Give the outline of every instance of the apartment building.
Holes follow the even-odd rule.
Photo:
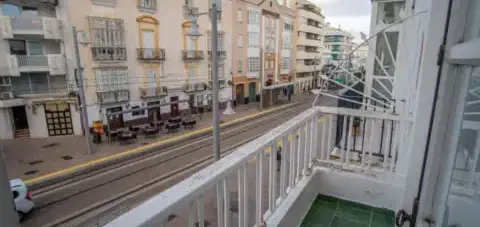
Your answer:
[[[60,14],[57,1],[51,0],[29,1],[10,0],[0,2],[0,95],[0,139],[9,139],[21,137],[43,137],[63,135],[80,135],[82,131],[77,98],[72,89],[74,78],[67,70],[69,61],[66,57],[67,41],[65,40],[66,26],[64,19]]]
[[[327,60],[327,64],[332,64],[337,65],[345,60],[345,63],[343,63],[343,67],[347,67],[347,58],[353,49],[353,38],[354,38],[352,34],[339,28],[330,27],[328,23],[325,29],[325,36],[324,34],[325,41],[325,45],[330,55]]]
[[[80,46],[80,56],[84,70],[86,99],[89,123],[98,120],[108,123],[113,127],[120,127],[168,118],[180,115],[192,109],[207,106],[211,96],[211,27],[210,17],[206,14],[198,17],[195,25],[191,25],[189,13],[209,13],[211,1],[177,1],[137,0],[133,1],[93,0],[82,1],[72,0],[64,0],[60,2],[62,15],[70,21],[67,27],[76,26],[77,30],[85,32],[90,45]],[[231,47],[228,28],[229,18],[223,16],[231,5],[227,3],[221,6],[226,7],[220,15],[218,41],[219,70],[221,87],[220,100],[225,104],[231,97],[231,90],[228,86],[231,76],[227,70],[231,68],[229,58],[230,53],[226,48]],[[196,39],[186,36],[191,26],[197,26],[202,36]],[[73,46],[68,47],[66,56],[73,56]],[[66,38],[71,42],[73,37],[70,33]],[[69,58],[69,62],[75,59]]]
[[[320,75],[320,72],[325,61],[322,53],[325,52],[324,43],[323,31],[325,20],[325,18],[321,11],[320,7],[307,0],[295,0],[296,14],[296,25],[298,29],[298,38],[296,43],[297,49],[297,61],[295,91],[298,93],[308,90],[314,87]]]
[[[294,10],[287,7],[285,1],[272,1],[256,0],[252,1],[240,0],[232,0],[233,20],[232,28],[235,34],[232,34],[232,43],[236,44],[233,48],[233,52],[232,56],[234,96],[237,105],[252,102],[256,102],[260,100],[260,91],[263,87],[268,97],[264,98],[264,103],[268,105],[274,103],[278,96],[287,95],[284,89],[294,81],[296,64],[295,46],[293,42],[296,37],[296,33],[294,29],[295,14]]]

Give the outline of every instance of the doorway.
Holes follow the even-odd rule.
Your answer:
[[[179,116],[179,112],[178,103],[172,103],[174,102],[178,102],[178,96],[175,96],[173,97],[170,98],[171,105],[170,103],[171,111],[171,115],[172,117],[176,117]]]
[[[144,52],[143,53],[143,58],[146,59],[150,59],[154,57],[154,31],[150,30],[142,30],[142,44]]]
[[[121,128],[125,126],[124,125],[123,114],[116,114],[118,115],[113,115],[108,117],[108,121],[111,129]],[[122,107],[120,105],[119,107],[115,107],[106,109],[107,114],[113,113],[120,112],[122,111]]]
[[[149,102],[147,103],[148,111],[148,121],[151,122],[155,122],[161,120],[160,107],[149,108],[156,105],[156,106],[160,105],[160,103],[159,101],[155,101],[153,102]]]
[[[249,85],[249,102],[255,102],[256,100],[256,83],[254,82],[250,82]]]
[[[71,118],[71,114],[69,104],[45,104],[45,114],[47,123],[47,127],[49,136],[68,135],[73,134],[73,126]]]
[[[244,104],[245,100],[244,102],[244,85],[242,84],[238,84],[236,87],[236,100],[237,104]]]
[[[15,129],[16,131],[21,130],[29,129],[27,116],[26,113],[25,106],[15,106],[17,107],[12,107],[12,114],[13,116]]]

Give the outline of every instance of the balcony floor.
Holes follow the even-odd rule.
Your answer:
[[[366,205],[322,195],[317,196],[317,197],[303,221],[301,227],[388,227],[394,227],[394,212],[389,210],[371,207]]]

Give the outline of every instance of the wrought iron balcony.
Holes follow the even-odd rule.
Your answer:
[[[155,11],[157,10],[157,1],[155,0],[147,0],[149,1],[141,0],[137,0],[137,7],[142,10]]]
[[[189,83],[185,85],[184,92],[197,92],[206,90],[206,84],[204,83]]]
[[[98,91],[97,94],[98,99],[99,103],[103,104],[120,102],[127,101],[131,100],[130,99],[130,97],[129,90],[117,90],[113,91]]]
[[[226,51],[224,50],[217,50],[217,58],[221,60],[227,59],[226,58]],[[208,52],[209,59],[213,58],[212,57],[212,52],[210,49]]]
[[[182,50],[182,59],[185,60],[200,60],[204,59],[204,51],[196,50]]]
[[[137,51],[137,59],[142,60],[148,60],[161,61],[165,60],[165,49],[155,48],[138,48]]]
[[[126,52],[126,48],[124,47],[91,47],[93,60],[99,61],[108,60],[126,60],[127,58]]]
[[[163,96],[167,95],[167,87],[163,86],[164,87],[154,87],[156,86],[149,87],[145,87],[141,86],[143,87],[139,87],[140,95],[140,97],[145,98],[152,97],[156,97]]]

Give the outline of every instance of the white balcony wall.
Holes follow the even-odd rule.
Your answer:
[[[315,71],[315,66],[313,65],[307,65],[297,64],[296,70],[297,74],[299,72],[310,72]],[[319,66],[317,66],[317,70],[320,70],[321,67]]]
[[[308,39],[304,37],[299,37],[297,43],[297,45],[310,46],[320,47],[323,46],[322,42],[320,40]]]
[[[63,38],[62,33],[62,21],[55,18],[45,17],[30,18],[24,17],[14,17],[2,16],[0,19],[0,36],[5,39],[13,38],[17,35],[42,35],[46,39],[51,39],[60,40]]]
[[[307,52],[303,51],[301,52],[297,52],[297,59],[320,59],[321,57],[321,53],[313,52]]]
[[[299,27],[298,30],[302,32],[307,32],[316,34],[320,35],[324,33],[322,33],[322,28],[317,27],[302,23]]]
[[[308,18],[314,20],[318,22],[322,22],[323,24],[324,18],[317,14],[309,11],[303,10],[299,10],[299,15],[302,17]]]
[[[33,72],[49,72],[50,75],[62,75],[66,74],[66,66],[65,57],[60,54],[51,54],[47,55],[9,55],[7,65],[10,76],[20,76],[20,73]]]

